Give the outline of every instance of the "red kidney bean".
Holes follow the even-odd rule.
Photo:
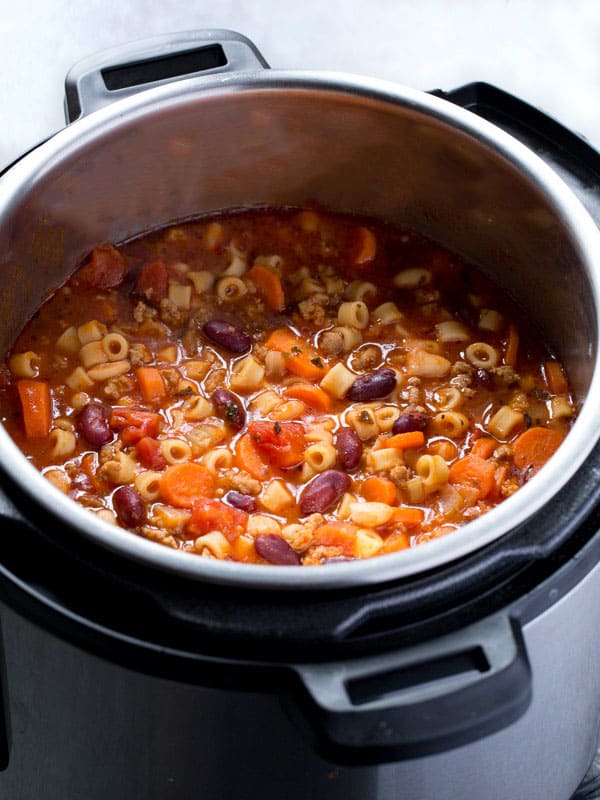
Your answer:
[[[352,428],[346,427],[342,427],[338,431],[335,437],[335,445],[339,466],[346,471],[354,469],[359,464],[362,454],[363,446],[357,434]]]
[[[388,368],[384,368],[374,372],[360,376],[353,383],[346,394],[346,398],[350,400],[362,402],[385,398],[396,388],[397,378],[395,371]]]
[[[314,513],[323,513],[338,503],[344,494],[350,489],[351,479],[346,473],[335,470],[327,470],[314,478],[303,490],[299,499],[299,505],[300,511],[303,516]]]
[[[247,513],[253,513],[257,511],[257,503],[254,497],[232,490],[231,490],[223,498],[226,503],[235,508],[246,512]]]
[[[429,420],[429,416],[426,413],[413,411],[401,414],[394,422],[392,428],[393,435],[415,431],[424,431],[427,426]]]
[[[89,444],[95,447],[100,447],[113,439],[113,433],[110,428],[108,420],[108,410],[104,405],[91,403],[85,406],[77,416],[77,427],[79,431]]]
[[[125,526],[129,528],[134,528],[138,527],[146,521],[146,508],[143,500],[140,495],[134,488],[127,486],[122,486],[114,492],[112,499],[113,501],[113,506],[119,521]]]
[[[211,399],[215,406],[216,413],[230,424],[234,428],[238,430],[244,427],[246,420],[246,413],[241,402],[238,397],[228,390],[220,388],[213,392]]]
[[[300,559],[298,555],[283,538],[275,534],[266,534],[256,536],[254,540],[255,548],[258,554],[264,559],[273,564],[280,565],[300,565]]]
[[[222,320],[214,319],[205,323],[203,327],[203,331],[206,336],[218,345],[234,353],[243,353],[249,350],[252,344],[250,336],[240,328],[228,322]]]

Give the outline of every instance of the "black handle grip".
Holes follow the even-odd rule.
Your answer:
[[[206,74],[225,73],[241,70],[268,69],[268,64],[253,43],[245,37],[233,31],[216,29],[183,32],[155,37],[98,53],[74,65],[66,76],[65,85],[65,117],[69,123],[119,99],[135,94],[143,90],[180,79]]]
[[[432,754],[456,747],[502,729],[522,715],[531,700],[531,674],[519,625],[502,613],[440,638],[391,653],[337,663],[296,665],[296,669],[309,700],[301,705],[323,751],[342,763],[377,763]]]

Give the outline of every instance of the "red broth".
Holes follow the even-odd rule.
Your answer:
[[[224,214],[166,228],[121,244],[99,246],[24,328],[0,372],[0,415],[14,441],[52,484],[102,519],[154,541],[202,557],[257,563],[312,565],[384,555],[454,532],[516,492],[555,452],[572,424],[576,409],[564,371],[507,297],[462,258],[412,232],[374,221],[310,210],[268,209]]]

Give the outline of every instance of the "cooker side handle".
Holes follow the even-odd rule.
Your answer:
[[[442,752],[470,742],[500,730],[517,720],[526,710],[531,700],[531,673],[519,623],[503,614],[493,616],[457,632],[394,652],[344,662],[294,665],[305,691],[299,707],[316,736],[316,745],[327,756],[342,763],[375,763],[416,757]]]
[[[150,88],[184,78],[244,70],[267,69],[269,65],[253,43],[241,34],[230,30],[215,29],[182,32],[154,37],[103,51],[75,64],[65,78],[65,114],[68,124],[108,104]]]

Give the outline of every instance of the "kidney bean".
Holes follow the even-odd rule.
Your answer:
[[[384,368],[374,372],[358,377],[353,383],[346,394],[346,398],[350,400],[362,402],[385,398],[391,393],[396,386],[397,380],[396,374],[393,369]]]
[[[314,513],[323,513],[338,503],[342,496],[350,489],[351,479],[346,473],[335,470],[327,470],[314,478],[303,490],[299,499],[299,506],[302,516]]]
[[[222,388],[218,388],[213,392],[211,399],[215,406],[216,413],[230,424],[235,429],[240,430],[244,425],[246,421],[246,413],[240,400],[230,391]]]
[[[77,416],[77,427],[79,431],[89,444],[95,447],[100,447],[113,439],[113,433],[110,428],[108,418],[109,413],[107,408],[100,404],[90,403],[85,406]]]
[[[300,565],[300,559],[298,555],[283,538],[275,534],[266,534],[256,536],[254,540],[255,548],[258,554],[264,559],[273,564],[280,565]]]
[[[243,353],[249,350],[251,346],[251,339],[249,335],[240,328],[228,322],[222,320],[214,319],[205,323],[203,327],[203,331],[206,336],[218,345],[234,353]]]
[[[402,414],[395,420],[392,429],[393,435],[415,431],[424,431],[427,426],[430,417],[425,413],[413,411]]]
[[[338,431],[335,437],[335,445],[339,466],[346,471],[354,469],[359,464],[362,454],[363,446],[357,434],[352,428],[346,427],[342,427]]]
[[[257,503],[254,497],[232,490],[231,490],[223,498],[226,503],[235,508],[246,512],[247,513],[253,513],[257,511]]]
[[[113,501],[113,506],[119,521],[125,526],[129,528],[134,528],[138,527],[146,521],[146,510],[144,502],[140,495],[134,488],[127,486],[122,486],[114,492],[112,499]]]

